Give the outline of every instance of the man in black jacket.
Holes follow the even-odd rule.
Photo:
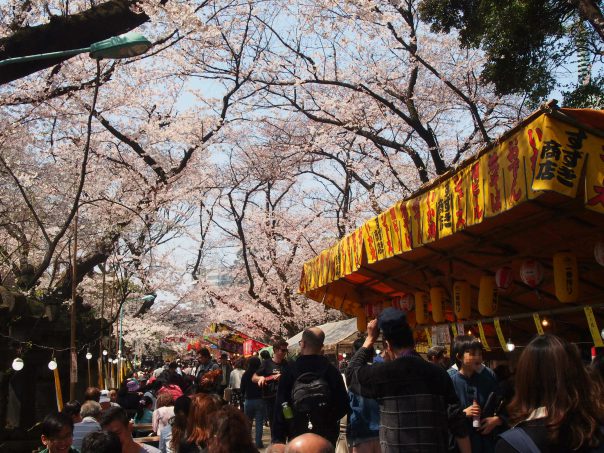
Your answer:
[[[414,350],[413,334],[402,311],[387,307],[379,317],[379,329],[377,320],[373,320],[368,324],[367,337],[363,345],[351,360],[346,371],[346,377],[350,390],[365,397],[377,399],[380,407],[380,441],[383,453],[423,451],[438,453],[448,451],[448,429],[455,436],[461,453],[471,452],[465,418],[452,384],[451,380],[444,369],[422,359]],[[375,354],[373,346],[379,335],[380,328],[382,330],[388,362],[368,365]]]
[[[300,355],[296,361],[282,371],[277,391],[274,420],[273,443],[285,443],[286,437],[290,439],[310,431],[325,438],[335,445],[339,435],[339,423],[341,418],[349,412],[348,395],[341,375],[322,353],[323,344],[325,335],[321,329],[314,327],[305,330],[302,335]],[[328,403],[309,414],[304,414],[296,411],[292,394],[297,378],[303,374],[314,373],[326,382],[329,388],[328,395]],[[283,403],[287,403],[293,411],[293,417],[290,421],[285,419],[283,411]]]

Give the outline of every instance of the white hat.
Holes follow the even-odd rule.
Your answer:
[[[106,403],[110,402],[109,391],[107,390],[101,390],[100,398],[99,403]]]

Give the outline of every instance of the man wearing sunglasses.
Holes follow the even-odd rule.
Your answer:
[[[252,381],[262,388],[262,396],[265,402],[267,410],[267,415],[271,432],[271,440],[273,440],[273,425],[274,409],[278,384],[281,374],[287,365],[288,343],[282,339],[274,342],[273,347],[273,357],[263,361],[262,365],[252,377]]]

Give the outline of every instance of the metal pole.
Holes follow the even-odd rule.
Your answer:
[[[77,362],[76,339],[76,306],[77,284],[77,270],[76,266],[77,262],[77,239],[78,217],[77,212],[74,218],[73,233],[72,269],[72,294],[70,328],[70,357],[71,361],[70,374],[70,401],[75,399],[77,379]]]
[[[87,359],[88,364],[88,387],[92,387],[91,380],[91,370],[90,359]]]
[[[103,388],[107,388],[107,384],[103,385],[103,356],[102,352],[103,350],[104,326],[104,313],[106,293],[106,269],[104,265],[100,267],[102,274],[102,290],[101,313],[100,321],[101,323],[101,329],[99,341],[99,358],[100,362],[99,371],[99,385]]]

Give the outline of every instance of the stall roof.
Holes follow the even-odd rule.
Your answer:
[[[604,269],[594,259],[594,245],[603,239],[604,211],[604,111],[559,109],[544,107],[457,168],[429,183],[409,198],[401,201],[355,230],[336,244],[304,264],[299,290],[308,297],[352,315],[364,316],[365,306],[386,303],[394,297],[439,286],[449,293],[455,280],[466,280],[472,285],[472,318],[464,323],[471,325],[481,318],[476,306],[480,276],[494,274],[501,266],[511,266],[515,282],[508,292],[500,294],[497,315],[502,321],[504,335],[523,336],[526,340],[536,332],[533,318],[511,320],[512,315],[576,307],[576,311],[553,317],[551,329],[575,342],[592,341],[581,307],[592,303],[597,321],[602,322],[602,312],[598,304],[604,303]],[[572,251],[578,258],[581,295],[575,304],[561,304],[555,296],[552,268],[552,255],[559,251]],[[545,271],[543,283],[535,290],[521,281],[518,270],[525,259],[538,259]],[[456,321],[450,303],[445,313],[448,324]],[[494,328],[484,325],[487,337],[494,338]],[[413,323],[414,312],[408,316]]]
[[[352,318],[346,320],[328,323],[318,326],[325,333],[324,348],[325,353],[334,352],[336,345],[343,343],[350,344],[356,339],[358,335],[356,318]],[[300,332],[293,337],[287,340],[289,347],[289,353],[295,354],[300,350],[298,342],[301,340],[303,332]]]

